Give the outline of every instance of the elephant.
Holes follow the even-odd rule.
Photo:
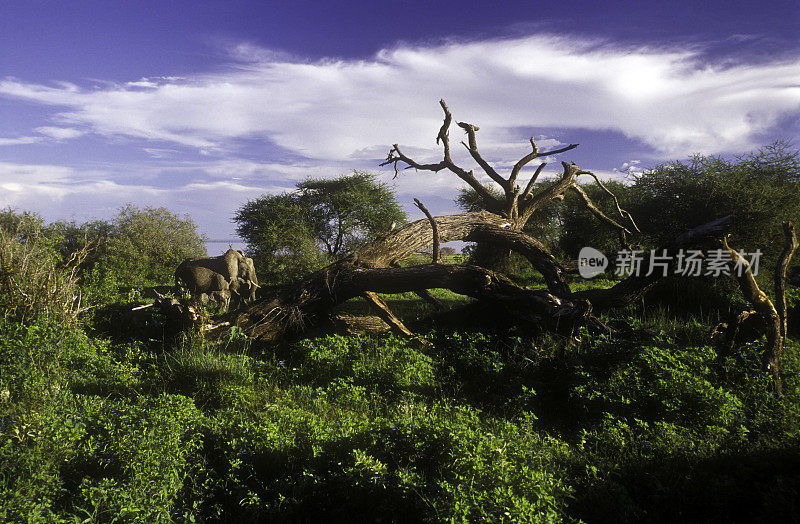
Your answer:
[[[229,306],[231,294],[229,282],[225,279],[223,275],[205,267],[186,264],[182,263],[175,271],[176,286],[183,284],[195,298],[203,302],[213,299],[226,310]]]
[[[205,304],[210,300],[221,306],[223,311],[227,311],[229,308],[230,302],[232,295],[231,291],[228,289],[213,291],[210,293],[200,293],[200,302]]]
[[[240,251],[229,249],[222,256],[188,259],[181,263],[176,270],[176,286],[181,280],[194,293],[221,291],[222,287],[209,272],[196,270],[196,268],[201,268],[221,276],[227,283],[226,289],[230,289],[233,294],[252,301],[256,298],[256,291],[259,287],[254,265],[252,258],[247,257]]]

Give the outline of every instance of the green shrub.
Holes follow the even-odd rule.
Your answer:
[[[84,245],[64,259],[60,257],[51,240],[47,238],[41,224],[26,215],[17,216],[8,210],[4,215],[3,222],[11,222],[8,226],[0,226],[0,307],[3,311],[3,318],[22,321],[29,320],[41,315],[48,315],[60,321],[74,321],[84,305],[79,287],[79,266],[92,247]]]

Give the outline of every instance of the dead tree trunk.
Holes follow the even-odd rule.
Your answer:
[[[297,332],[329,318],[336,305],[366,292],[383,293],[397,293],[441,288],[496,304],[507,316],[526,326],[567,331],[584,324],[603,325],[591,315],[593,309],[606,309],[626,305],[638,298],[663,277],[657,273],[648,277],[632,275],[610,289],[557,294],[550,290],[531,290],[517,285],[503,275],[477,266],[433,264],[407,267],[385,267],[415,252],[415,243],[431,237],[430,220],[423,219],[391,232],[347,258],[309,275],[300,282],[268,298],[252,304],[239,314],[235,322],[253,337],[268,340],[277,338],[288,332]],[[526,234],[504,228],[496,215],[488,214],[486,218],[495,222],[488,225],[481,221],[482,213],[436,217],[440,236],[453,240],[471,238],[476,231],[492,242],[509,242],[530,249],[529,258],[547,261],[556,269],[557,264],[548,253],[540,251],[535,241],[525,244]],[[719,237],[732,218],[727,217],[698,227],[682,235],[664,249],[672,251],[681,247],[696,245],[715,237]]]
[[[766,330],[766,345],[763,358],[764,366],[772,374],[775,391],[779,396],[782,392],[782,380],[780,374],[780,358],[782,353],[783,341],[781,334],[781,318],[772,302],[764,292],[759,288],[752,271],[749,262],[745,261],[737,251],[729,246],[725,237],[721,239],[721,246],[731,255],[731,263],[734,267],[738,264],[744,266],[745,270],[740,272],[732,272],[738,282],[743,295],[763,320]]]
[[[335,263],[314,273],[272,298],[254,303],[240,313],[235,322],[254,338],[272,340],[291,332],[299,332],[328,318],[336,305],[367,292],[382,293],[397,293],[438,288],[443,288],[481,300],[495,303],[518,322],[547,329],[569,330],[584,323],[592,310],[587,301],[562,299],[544,290],[533,290],[520,287],[503,275],[476,266],[431,264],[401,268],[370,268],[356,266],[351,259]]]
[[[530,140],[532,151],[522,157],[515,163],[507,177],[501,176],[491,164],[484,159],[478,148],[477,141],[478,126],[463,122],[456,123],[467,134],[467,142],[461,142],[481,169],[502,191],[502,197],[498,198],[476,178],[472,170],[468,170],[454,163],[451,154],[449,133],[452,121],[452,115],[444,100],[440,100],[440,105],[444,113],[444,120],[436,138],[437,144],[442,144],[443,154],[442,160],[436,163],[422,164],[407,156],[402,152],[398,144],[394,144],[382,166],[393,165],[396,177],[399,173],[399,164],[405,164],[405,169],[412,168],[417,170],[438,172],[447,169],[469,185],[479,196],[485,209],[508,220],[511,228],[515,230],[521,230],[535,211],[553,200],[561,199],[566,191],[577,186],[576,179],[579,175],[588,175],[593,177],[606,193],[613,195],[593,173],[582,170],[578,165],[561,162],[564,171],[555,181],[537,193],[535,184],[547,163],[541,163],[534,172],[522,191],[517,183],[524,167],[535,159],[561,154],[576,148],[579,144],[571,144],[562,148],[545,152],[541,152],[533,137]],[[633,230],[639,231],[629,213],[621,209],[614,197],[621,219],[630,223]],[[604,218],[608,223],[613,222],[591,203],[588,196],[583,199],[594,209],[593,213]],[[627,230],[624,225],[617,225]]]

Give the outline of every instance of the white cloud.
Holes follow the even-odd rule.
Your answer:
[[[40,143],[49,140],[53,140],[58,141],[71,139],[83,136],[87,132],[77,129],[46,126],[34,128],[37,133],[44,136],[26,136],[15,138],[0,138],[0,146],[26,145]]]
[[[128,82],[124,86],[131,88],[154,88],[159,87],[157,83],[152,81],[147,78],[142,78],[141,80]]]
[[[436,102],[444,96],[457,118],[481,124],[480,141],[487,146],[520,147],[520,138],[510,131],[521,126],[568,127],[617,130],[670,156],[743,150],[756,146],[756,136],[776,124],[781,117],[800,113],[800,61],[700,67],[698,49],[672,49],[618,48],[551,36],[532,36],[513,39],[450,43],[428,46],[401,46],[379,52],[370,60],[332,60],[309,63],[244,44],[235,49],[237,57],[248,61],[221,72],[179,79],[146,79],[87,91],[69,83],[51,87],[8,79],[0,83],[0,93],[57,107],[56,119],[62,124],[88,126],[96,133],[166,141],[205,149],[223,148],[230,139],[262,136],[289,150],[316,159],[355,159],[396,142],[430,149],[441,118]]]
[[[41,137],[31,137],[27,137],[9,138],[4,138],[0,137],[0,146],[5,146],[24,145],[36,143],[41,141],[44,139]]]
[[[265,192],[262,188],[232,181],[214,181],[206,183],[191,183],[175,188],[158,188],[142,184],[128,185],[112,181],[113,174],[51,165],[30,165],[0,162],[0,208],[11,207],[39,212],[49,220],[53,220],[72,217],[79,221],[97,218],[111,218],[123,204],[130,202],[141,207],[148,206],[164,206],[179,214],[188,213],[194,218],[200,230],[216,238],[234,238],[234,227],[230,221],[233,214],[247,199],[256,197]]]
[[[41,134],[58,141],[71,139],[86,135],[85,131],[73,128],[69,128],[45,126],[35,128],[35,131]]]
[[[167,158],[179,152],[173,149],[161,148],[144,148],[144,151],[153,158]]]
[[[627,162],[625,162],[618,167],[613,169],[613,173],[622,178],[626,180],[630,180],[635,177],[643,174],[643,168],[640,160],[630,160]]]
[[[369,60],[332,60],[312,62],[244,44],[231,48],[237,62],[222,71],[188,77],[155,77],[85,88],[69,83],[38,85],[14,79],[0,80],[0,95],[50,106],[50,124],[19,133],[33,136],[0,139],[0,146],[71,140],[91,132],[93,137],[142,139],[136,146],[154,160],[143,165],[105,165],[93,170],[47,165],[28,165],[0,162],[0,207],[11,205],[43,212],[49,219],[66,218],[81,210],[78,219],[110,217],[122,203],[166,206],[176,212],[191,214],[206,234],[220,238],[232,235],[231,216],[247,199],[288,190],[305,177],[329,177],[348,173],[354,168],[378,171],[375,159],[384,157],[392,143],[400,143],[405,153],[425,163],[442,159],[434,140],[442,121],[438,100],[445,97],[457,120],[479,124],[478,143],[485,158],[504,173],[530,149],[527,133],[538,128],[579,128],[616,131],[649,145],[666,158],[749,150],[759,145],[758,135],[800,111],[800,61],[698,67],[700,53],[696,48],[663,50],[620,48],[547,36],[398,47],[381,51]],[[408,171],[393,180],[391,166],[381,170],[381,180],[394,186],[402,203],[418,196],[434,213],[452,211],[452,200],[463,183],[452,174]],[[260,161],[237,157],[241,139],[267,140],[291,152],[293,161]],[[640,160],[630,160],[607,172],[594,171],[603,179],[619,179],[641,171]],[[454,125],[451,130],[453,159],[462,165],[472,164],[460,142],[464,134]],[[547,151],[564,145],[557,139],[536,135],[538,146]],[[200,154],[194,162],[184,161],[187,146]],[[558,172],[558,158],[550,157],[552,171]]]

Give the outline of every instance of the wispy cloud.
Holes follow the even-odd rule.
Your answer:
[[[595,42],[541,35],[513,39],[449,43],[427,46],[401,46],[381,51],[370,60],[334,60],[309,63],[245,44],[235,49],[238,62],[223,71],[191,77],[147,79],[96,89],[84,89],[72,84],[45,86],[8,78],[0,83],[0,94],[56,107],[53,118],[62,125],[86,127],[101,135],[137,137],[208,149],[224,148],[238,138],[262,137],[307,158],[340,160],[357,158],[396,142],[428,148],[440,118],[436,101],[444,96],[459,118],[479,123],[485,130],[479,138],[490,145],[509,146],[509,129],[520,127],[614,129],[645,143],[664,155],[677,156],[696,152],[715,153],[753,148],[759,136],[783,117],[800,113],[800,61],[716,66],[699,65],[700,49],[620,48]]]
[[[66,128],[47,126],[43,126],[33,129],[40,136],[27,136],[12,138],[6,138],[0,137],[0,146],[11,146],[33,144],[49,141],[58,141],[71,139],[86,135],[85,131],[72,128]]]
[[[635,158],[642,154],[669,159],[696,153],[742,152],[761,146],[760,137],[784,119],[800,115],[800,60],[710,65],[700,46],[660,48],[617,47],[596,41],[540,35],[498,40],[448,42],[432,45],[399,45],[364,60],[332,60],[314,61],[248,45],[230,46],[231,62],[217,72],[178,77],[150,77],[123,83],[96,83],[91,88],[64,82],[44,85],[13,78],[0,79],[0,97],[37,103],[48,110],[47,125],[16,130],[17,136],[0,138],[0,146],[59,145],[85,135],[84,140],[109,140],[116,147],[134,147],[149,163],[104,165],[96,169],[0,162],[0,205],[42,210],[51,218],[70,217],[79,209],[87,216],[108,217],[127,200],[140,205],[163,205],[193,215],[202,229],[215,237],[234,230],[228,219],[248,199],[292,189],[302,178],[336,176],[357,168],[373,169],[394,142],[402,144],[404,152],[424,162],[442,158],[433,140],[442,120],[438,100],[445,97],[456,118],[482,126],[477,138],[485,157],[503,171],[528,151],[527,133],[578,130],[614,131],[638,144]],[[459,181],[448,172],[410,174],[393,180],[387,170],[381,179],[395,186],[402,203],[419,196],[434,213],[450,211]],[[595,172],[604,178],[619,178],[642,171],[640,160],[630,160],[616,168]],[[242,152],[252,140],[279,150],[268,162]],[[454,160],[472,162],[458,143],[460,130],[452,128]],[[544,150],[560,146],[561,140],[536,134],[537,141]]]
[[[6,138],[0,137],[0,146],[11,146],[32,144],[43,141],[43,137],[39,137],[25,136],[26,137]]]
[[[0,209],[9,206],[20,209],[37,210],[50,220],[73,217],[80,221],[95,218],[111,218],[123,203],[130,202],[140,206],[165,206],[177,213],[188,213],[194,217],[201,230],[224,236],[231,236],[233,228],[229,221],[242,202],[269,191],[265,188],[249,185],[246,181],[216,180],[189,183],[169,188],[156,188],[143,183],[125,184],[115,181],[116,173],[99,170],[83,170],[69,167],[41,164],[18,164],[0,161]]]
[[[76,138],[85,135],[85,131],[73,128],[63,127],[44,126],[35,128],[35,131],[52,139],[57,140],[66,140]]]

